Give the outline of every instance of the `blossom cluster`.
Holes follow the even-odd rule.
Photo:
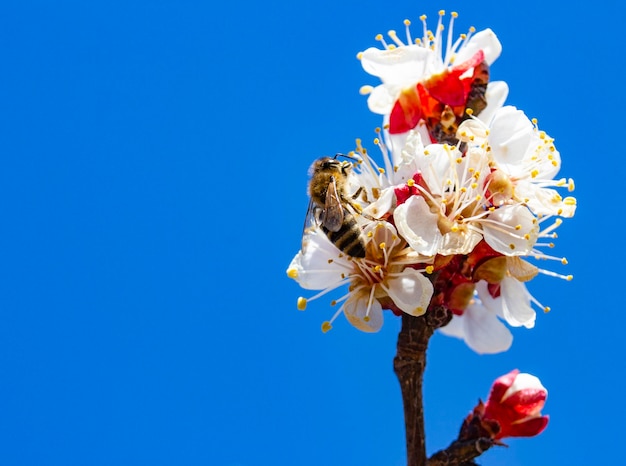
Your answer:
[[[321,224],[305,230],[301,247],[286,271],[304,289],[320,291],[309,299],[299,298],[298,307],[303,310],[308,302],[346,285],[348,291],[330,304],[339,305],[335,315],[321,326],[326,332],[341,313],[357,329],[376,333],[383,325],[383,310],[419,316],[438,308],[447,310],[452,317],[440,331],[462,339],[478,353],[496,353],[509,349],[513,337],[507,326],[532,328],[535,324],[536,310],[550,310],[529,293],[525,284],[540,273],[568,279],[572,278],[539,267],[535,261],[551,260],[566,264],[566,259],[549,254],[562,219],[575,215],[576,199],[561,193],[574,190],[573,180],[557,177],[562,161],[552,138],[518,108],[504,104],[509,91],[506,83],[489,81],[489,70],[503,48],[492,30],[470,31],[453,39],[454,12],[444,41],[443,11],[434,32],[429,31],[423,15],[423,37],[412,40],[410,22],[406,19],[406,41],[402,41],[394,30],[388,33],[390,43],[378,35],[382,48],[371,47],[357,55],[365,71],[381,80],[379,85],[362,87],[369,109],[384,119],[373,141],[380,153],[379,164],[358,139],[355,149],[346,155],[355,161],[351,170],[346,170],[345,190],[339,194],[345,210],[355,217],[362,234],[366,257],[352,257],[342,251]]]

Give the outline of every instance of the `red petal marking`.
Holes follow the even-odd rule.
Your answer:
[[[390,114],[389,130],[391,134],[401,134],[407,132],[417,126],[423,115],[420,99],[417,91],[417,87],[413,87],[408,89],[403,90],[394,105]]]
[[[522,389],[508,397],[503,403],[509,406],[517,412],[523,415],[522,417],[539,414],[545,403],[547,396],[547,392],[544,390],[532,388]]]
[[[424,85],[430,95],[438,101],[453,107],[464,107],[460,110],[463,111],[466,104],[468,95],[471,89],[471,85],[473,80],[473,75],[460,79],[460,76],[470,69],[480,65],[484,59],[484,54],[482,50],[478,50],[471,58],[456,66],[445,70],[441,74],[434,75],[424,82]]]
[[[438,123],[444,106],[447,105],[453,108],[454,113],[458,116],[463,115],[474,76],[470,75],[462,79],[459,77],[469,70],[481,64],[484,60],[484,53],[479,49],[471,58],[456,66],[446,69],[440,73],[413,87],[403,90],[394,104],[390,114],[389,129],[390,134],[402,134],[416,127],[422,119],[431,127]],[[434,122],[428,121],[432,119],[436,120]]]
[[[513,383],[519,372],[518,368],[502,376],[495,380],[492,386],[487,402],[487,404],[493,403],[500,404],[504,395],[508,389]]]
[[[540,434],[547,426],[549,420],[549,416],[540,416],[542,417],[533,418],[517,424],[512,424],[505,427],[503,429],[496,437],[497,439],[507,437],[531,437]]]

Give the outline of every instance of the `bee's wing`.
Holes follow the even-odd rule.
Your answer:
[[[324,209],[322,213],[321,220],[323,226],[330,231],[334,232],[339,231],[343,223],[344,215],[344,209],[338,194],[334,177],[332,177],[326,193]]]
[[[303,230],[303,237],[313,228],[317,227],[321,222],[320,218],[321,214],[321,208],[317,206],[315,202],[311,198],[308,205],[307,210],[304,221]]]

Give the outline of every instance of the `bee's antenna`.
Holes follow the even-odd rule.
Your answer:
[[[359,158],[355,157],[355,156],[342,153],[336,153],[334,157],[332,158],[336,159],[338,157],[342,157],[347,158],[353,160],[360,161]]]

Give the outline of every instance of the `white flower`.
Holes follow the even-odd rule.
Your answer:
[[[476,120],[467,120],[460,125],[457,134],[459,138],[468,144],[468,154],[477,151],[486,154],[489,158],[492,169],[489,182],[489,193],[495,206],[513,202],[524,203],[537,216],[557,215],[563,217],[573,217],[576,207],[576,200],[572,197],[563,198],[554,188],[566,187],[573,191],[573,181],[562,179],[554,180],[561,167],[561,158],[553,143],[553,139],[534,125],[523,112],[512,106],[506,106],[496,111],[488,125]]]
[[[429,279],[424,276],[422,272],[405,265],[418,263],[422,258],[406,247],[406,243],[399,238],[393,225],[381,221],[368,223],[364,228],[364,234],[367,239],[365,258],[350,258],[340,252],[320,229],[313,229],[306,234],[302,250],[294,257],[287,271],[288,276],[296,280],[303,288],[323,290],[310,299],[299,298],[298,307],[303,310],[307,302],[317,298],[343,285],[349,285],[349,292],[341,298],[334,300],[333,304],[345,301],[332,319],[321,326],[324,331],[329,330],[334,319],[342,312],[353,326],[365,332],[376,332],[383,326],[383,308],[393,308],[411,315],[418,316],[425,313],[433,293],[433,288]]]
[[[448,325],[439,329],[445,335],[460,338],[473,350],[479,354],[493,354],[507,351],[512,345],[513,337],[510,331],[503,323],[495,312],[489,309],[476,297],[472,302],[464,311],[462,315],[454,314],[452,319]]]
[[[464,340],[471,349],[480,354],[493,354],[509,350],[512,343],[513,337],[509,329],[503,324],[502,319],[513,327],[520,327],[533,328],[535,323],[536,314],[530,303],[536,301],[527,290],[524,284],[512,277],[506,277],[499,284],[499,296],[493,297],[490,292],[487,282],[481,280],[476,285],[475,297],[461,315],[454,314],[450,323],[440,329],[441,333]]]
[[[365,71],[381,79],[382,83],[376,87],[365,86],[361,89],[361,93],[368,94],[368,106],[372,112],[389,116],[399,98],[404,101],[403,105],[418,111],[421,105],[425,110],[430,106],[424,99],[427,94],[437,101],[452,107],[466,106],[469,90],[475,78],[482,78],[473,74],[482,64],[491,65],[500,55],[502,47],[493,30],[487,29],[476,33],[472,27],[468,34],[463,34],[453,42],[453,23],[458,14],[453,12],[449,27],[446,44],[444,44],[442,19],[445,12],[440,10],[437,27],[434,33],[427,29],[426,16],[420,18],[423,24],[424,34],[422,38],[413,41],[409,28],[410,22],[405,19],[406,31],[406,43],[401,40],[393,30],[388,33],[393,43],[388,45],[380,34],[377,38],[383,44],[383,49],[371,47],[358,55]],[[493,111],[503,104],[509,91],[505,82],[484,82],[484,98],[486,99],[485,118],[489,118]],[[392,133],[401,133],[405,130],[394,130],[392,121]],[[419,82],[422,86],[421,91],[414,88]],[[414,121],[407,130],[417,125],[418,121]]]

